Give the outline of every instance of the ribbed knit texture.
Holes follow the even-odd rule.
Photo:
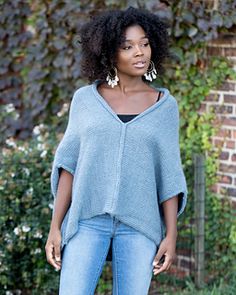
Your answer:
[[[165,234],[165,228],[163,215],[162,202],[178,194],[179,195],[178,216],[184,211],[187,199],[187,188],[181,162],[179,146],[179,114],[177,101],[166,88],[157,88],[165,93],[160,100],[139,114],[131,120],[125,123],[121,120],[97,90],[98,80],[92,84],[82,87],[74,92],[70,107],[68,124],[64,135],[56,150],[51,173],[51,187],[55,206],[59,176],[59,168],[62,167],[74,175],[72,190],[72,202],[63,220],[61,228],[62,236],[61,249],[77,231],[79,220],[88,218],[101,214],[108,213],[142,233],[159,245]]]

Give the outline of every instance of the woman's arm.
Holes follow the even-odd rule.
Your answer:
[[[161,243],[153,263],[154,267],[155,267],[153,271],[155,275],[159,273],[169,269],[171,265],[175,258],[176,243],[177,235],[177,220],[178,200],[178,196],[175,196],[167,200],[162,203],[164,213],[164,217],[166,228],[166,236]],[[164,254],[165,258],[165,259],[163,264],[160,264],[160,260]]]
[[[52,228],[60,229],[63,219],[70,205],[71,201],[72,184],[73,180],[73,175],[64,169],[62,169],[59,180],[57,194],[54,211],[54,215],[52,216],[51,227]]]
[[[169,238],[176,239],[177,237],[177,219],[178,201],[178,196],[175,196],[167,200],[162,203],[164,213],[164,217],[166,228],[166,237],[171,237]]]
[[[60,230],[63,219],[70,205],[71,201],[72,183],[73,179],[73,175],[66,171],[67,170],[62,169],[59,179],[56,200],[55,204],[54,213],[52,217],[50,229],[48,237],[45,248],[47,260],[57,271],[61,268],[61,255],[60,251],[61,239],[61,232]]]

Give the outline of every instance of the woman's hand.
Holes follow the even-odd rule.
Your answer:
[[[66,213],[69,209],[71,202],[72,189],[73,175],[66,170],[61,168],[57,192],[56,201],[54,205],[54,209],[48,237],[47,242],[45,248],[47,260],[57,271],[61,268],[61,253],[60,249],[61,243],[61,232],[60,228]]]
[[[156,275],[164,271],[170,270],[169,269],[170,267],[173,262],[176,258],[176,252],[175,254],[176,248],[176,238],[172,237],[165,237],[162,241],[156,255],[153,263],[154,267],[153,271],[154,275]],[[162,257],[164,257],[164,262],[162,262]]]
[[[61,266],[61,255],[60,251],[61,239],[61,233],[60,229],[55,228],[51,228],[49,233],[47,241],[45,247],[46,255],[48,263],[52,265],[57,271],[60,270]]]

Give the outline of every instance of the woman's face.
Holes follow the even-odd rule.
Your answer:
[[[144,75],[147,71],[150,62],[151,56],[151,48],[146,34],[142,27],[138,25],[132,25],[125,30],[125,40],[118,50],[116,58],[116,65],[118,72],[118,76],[120,72],[121,73],[131,76],[135,77]]]

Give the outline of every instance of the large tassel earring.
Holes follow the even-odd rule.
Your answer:
[[[119,79],[117,75],[117,71],[116,67],[112,67],[112,68],[109,72],[106,78],[106,81],[109,83],[107,84],[113,88],[118,84]]]
[[[153,61],[150,61],[150,64],[148,70],[147,68],[147,73],[144,74],[144,75],[146,79],[147,80],[152,81],[152,80],[157,78],[157,72],[154,64]]]

